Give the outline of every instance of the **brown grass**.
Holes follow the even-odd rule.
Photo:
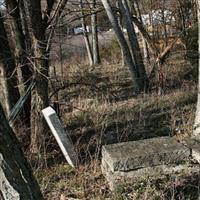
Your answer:
[[[52,144],[52,151],[48,156],[51,158],[47,168],[42,171],[38,170],[36,173],[42,189],[47,199],[60,199],[61,197],[67,199],[142,199],[176,199],[173,195],[186,199],[195,199],[196,192],[189,194],[188,190],[198,188],[198,175],[193,175],[176,180],[168,178],[160,179],[155,182],[150,182],[146,180],[142,183],[124,187],[112,193],[108,190],[108,186],[101,172],[100,167],[101,148],[103,144],[168,135],[173,136],[175,127],[180,126],[182,131],[180,135],[176,135],[177,139],[180,140],[191,135],[194,117],[196,100],[196,68],[184,59],[185,52],[174,52],[162,67],[162,72],[164,75],[164,94],[159,96],[155,86],[149,94],[142,94],[137,97],[133,96],[133,91],[132,82],[128,70],[117,63],[113,55],[109,54],[110,58],[109,60],[105,57],[103,64],[92,68],[88,67],[86,61],[78,59],[72,64],[63,62],[63,74],[60,73],[58,63],[51,64],[56,66],[56,76],[52,76],[50,87],[51,93],[51,102],[58,102],[60,109],[60,115],[66,131],[71,137],[75,145],[82,163],[78,169],[71,169],[66,163],[56,143]],[[189,186],[189,177],[194,179]],[[153,79],[152,85],[158,84]],[[148,66],[148,72],[152,69]],[[114,63],[110,62],[114,59]],[[51,67],[51,75],[53,71]]]

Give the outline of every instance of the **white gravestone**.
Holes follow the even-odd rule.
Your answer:
[[[63,127],[56,113],[53,108],[49,107],[48,107],[44,109],[43,108],[42,112],[55,138],[64,156],[69,164],[70,165],[73,167],[75,167],[78,163],[78,157],[76,153],[73,145],[70,139],[65,132]]]

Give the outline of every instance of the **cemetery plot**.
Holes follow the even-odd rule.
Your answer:
[[[176,139],[171,137],[162,137],[158,138],[155,138],[143,140],[127,142],[103,146],[102,151],[102,171],[106,178],[108,182],[111,189],[117,188],[115,187],[126,182],[134,182],[141,178],[148,177],[158,177],[169,174],[172,176],[178,173],[187,173],[191,171],[199,171],[199,167],[198,164],[192,164],[189,162],[191,157],[191,149],[176,141]]]

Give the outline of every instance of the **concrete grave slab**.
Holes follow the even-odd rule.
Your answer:
[[[48,107],[44,109],[43,108],[42,112],[57,142],[64,156],[69,164],[73,167],[75,167],[78,163],[78,157],[76,153],[73,145],[70,139],[66,133],[56,113],[53,108],[49,107]]]
[[[184,160],[189,158],[190,154],[190,149],[177,142],[174,138],[168,137],[158,137],[160,138],[155,138],[143,140],[127,142],[109,145],[102,146],[102,162],[105,162],[109,167],[112,172],[118,171],[122,171],[124,172],[138,169],[142,168],[151,167],[159,165],[176,164],[180,163]]]
[[[127,183],[135,183],[139,181],[148,180],[155,180],[159,178],[165,177],[166,175],[170,175],[170,177],[176,177],[180,175],[182,176],[184,175],[188,175],[192,173],[199,173],[200,171],[199,165],[197,163],[196,165],[187,163],[183,164],[175,165],[161,165],[152,167],[148,167],[130,171],[126,172],[118,171],[112,172],[106,162],[102,162],[101,166],[103,174],[104,174],[110,188],[112,190],[116,189],[118,187],[123,185]]]

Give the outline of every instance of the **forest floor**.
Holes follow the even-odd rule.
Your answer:
[[[103,60],[102,64],[93,68],[89,67],[85,64],[85,57],[81,60],[75,58],[73,64],[64,60],[51,63],[50,95],[52,105],[59,105],[58,113],[61,119],[66,131],[70,136],[75,146],[82,164],[78,168],[72,169],[66,162],[53,138],[49,139],[49,150],[46,157],[47,163],[45,168],[38,165],[33,165],[36,177],[37,177],[45,198],[49,200],[92,199],[96,200],[111,199],[115,200],[122,199],[198,199],[199,185],[199,179],[198,175],[189,175],[174,179],[170,177],[161,178],[155,181],[151,180],[145,180],[134,185],[130,185],[126,187],[119,188],[115,191],[111,192],[105,179],[101,172],[100,166],[101,158],[101,147],[105,144],[163,136],[173,136],[180,140],[191,135],[196,106],[197,89],[197,68],[185,59],[185,52],[177,50],[171,54],[162,67],[163,83],[164,86],[162,95],[158,95],[157,88],[158,83],[155,81],[151,81],[151,91],[146,94],[142,93],[138,97],[133,94],[132,82],[128,69],[120,64],[120,52],[114,56],[108,51],[104,52],[105,57],[110,59],[109,61]],[[181,127],[181,134],[174,136],[174,128]],[[151,66],[147,68],[148,74],[152,67]]]

